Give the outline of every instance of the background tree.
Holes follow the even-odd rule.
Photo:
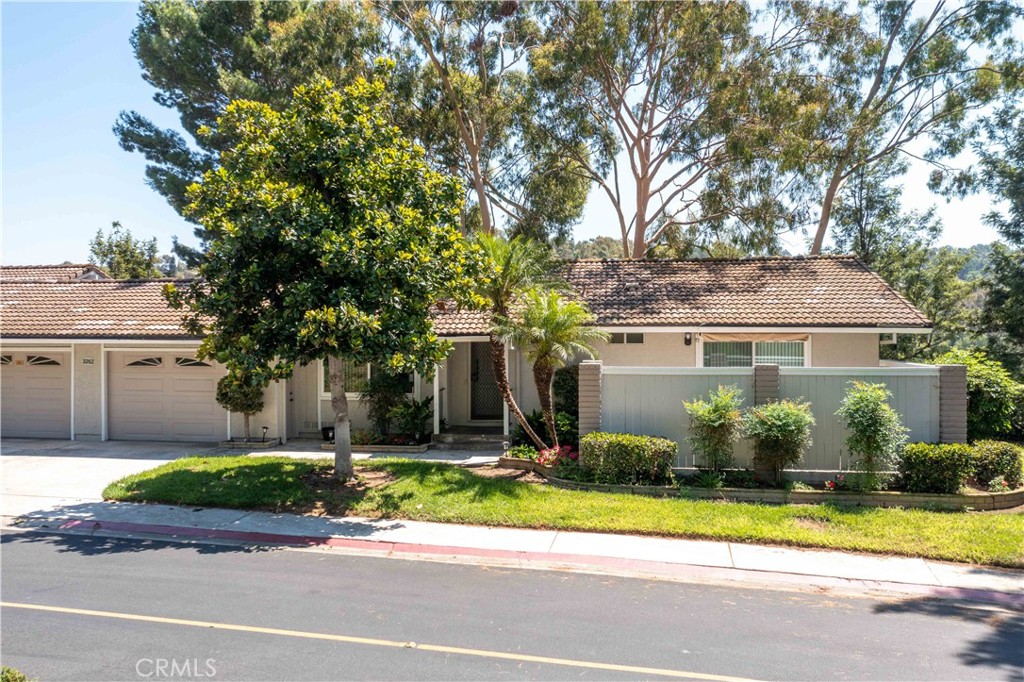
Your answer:
[[[975,130],[973,114],[996,101],[1019,74],[1021,55],[1013,36],[1014,25],[1024,14],[1024,8],[1012,0],[965,0],[959,3],[896,0],[858,3],[852,18],[857,19],[850,29],[821,44],[822,75],[831,85],[830,109],[821,133],[829,142],[828,157],[823,166],[827,176],[819,218],[810,253],[821,253],[835,201],[842,187],[856,172],[896,153],[919,157],[947,170],[943,161],[959,154]],[[913,144],[918,140],[932,142],[922,156]]]
[[[984,130],[988,143],[975,147],[979,156],[980,180],[989,191],[1009,203],[1006,215],[993,211],[984,218],[986,222],[997,229],[1010,246],[995,245],[985,277],[986,295],[982,321],[988,336],[989,352],[1019,379],[1024,380],[1024,110],[1019,107],[1006,107],[984,123]]]
[[[188,219],[186,189],[216,165],[219,152],[226,150],[231,141],[216,133],[217,121],[233,99],[261,100],[278,110],[286,106],[293,89],[318,73],[343,85],[368,72],[384,45],[378,21],[358,2],[304,2],[297,0],[248,0],[241,2],[214,2],[203,0],[146,0],[139,6],[137,26],[130,40],[146,81],[156,89],[155,102],[177,111],[185,136],[173,129],[163,129],[136,111],[122,112],[113,129],[123,149],[145,155],[147,183]],[[176,242],[175,253],[193,267],[200,253]],[[200,225],[195,234],[202,243],[207,237]],[[204,125],[212,134],[197,134]]]
[[[976,320],[977,304],[974,300],[975,284],[961,280],[960,274],[969,256],[950,247],[937,248],[936,244],[942,233],[942,224],[935,216],[935,208],[922,212],[904,210],[902,206],[902,187],[898,184],[907,167],[906,162],[898,157],[885,157],[872,166],[859,168],[839,192],[835,206],[832,230],[836,252],[856,254],[864,263],[905,296],[934,323],[931,336],[905,335],[897,337],[896,344],[883,346],[883,356],[901,360],[918,359],[941,353],[966,340]]]
[[[458,181],[429,169],[422,151],[387,120],[384,80],[359,80],[339,91],[325,78],[295,89],[293,101],[281,113],[264,103],[241,101],[230,104],[213,133],[231,142],[219,156],[217,169],[206,172],[201,183],[190,188],[188,213],[206,229],[210,244],[199,270],[205,281],[167,290],[172,305],[185,307],[185,328],[205,336],[200,353],[265,380],[287,377],[296,365],[327,359],[335,421],[335,472],[343,481],[352,474],[350,426],[342,357],[356,363],[371,363],[390,373],[417,371],[429,377],[451,348],[433,332],[430,311],[439,301],[478,303],[469,292],[483,279],[477,250],[458,231],[462,192]]]
[[[576,169],[572,159],[561,153],[551,138],[537,135],[538,104],[532,75],[526,67],[528,54],[541,44],[534,3],[509,2],[381,1],[375,3],[382,15],[395,28],[414,83],[411,109],[400,125],[427,148],[429,156],[438,167],[463,178],[469,191],[465,227],[493,234],[503,225],[511,235],[523,235],[545,242],[550,236],[562,241],[582,214],[590,183]]]
[[[815,104],[825,91],[813,80],[801,78],[798,69],[807,37],[800,24],[759,36],[753,32],[754,16],[742,2],[617,2],[584,1],[546,3],[544,46],[529,55],[544,98],[543,128],[610,201],[619,223],[622,256],[641,259],[671,228],[694,226],[713,233],[731,220],[744,226],[744,237],[757,247],[775,244],[777,231],[795,226],[799,215],[783,199],[812,153],[810,139],[820,125]]]
[[[143,240],[135,239],[129,230],[123,227],[119,221],[113,221],[109,234],[100,229],[90,243],[90,262],[99,266],[115,279],[142,279],[162,276],[156,265],[159,261],[157,255],[157,239]]]
[[[546,425],[554,448],[559,445],[555,421],[552,388],[555,371],[576,358],[593,358],[597,354],[593,344],[608,340],[608,333],[594,325],[596,319],[584,303],[563,297],[559,292],[532,289],[523,298],[521,310],[502,323],[497,332],[504,341],[513,343],[521,347],[532,366],[532,371]]]

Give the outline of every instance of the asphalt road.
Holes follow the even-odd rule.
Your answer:
[[[1024,680],[1024,615],[990,607],[924,599],[884,600],[673,583],[549,571],[525,571],[312,552],[15,531],[3,534],[0,558],[0,660],[40,680],[206,679],[227,680],[439,679],[670,679],[669,670],[693,679],[832,680]]]

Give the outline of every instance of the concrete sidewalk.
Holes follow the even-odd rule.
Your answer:
[[[700,582],[744,582],[764,585],[860,592],[908,593],[983,600],[1024,608],[1024,572],[900,557],[888,557],[732,543],[607,534],[501,528],[349,517],[339,518],[125,503],[89,502],[4,519],[6,526],[79,532],[123,533],[179,539],[196,539],[327,548],[408,558],[422,558],[531,568],[587,570]]]

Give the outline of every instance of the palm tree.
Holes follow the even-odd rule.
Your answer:
[[[476,238],[491,266],[491,275],[486,281],[482,281],[477,293],[488,301],[491,316],[489,340],[491,360],[498,386],[510,411],[527,435],[539,448],[544,449],[546,445],[530,426],[514,398],[509,384],[504,341],[499,331],[506,325],[512,310],[518,307],[523,297],[531,290],[539,287],[552,288],[562,288],[566,284],[557,276],[557,263],[549,246],[520,236],[507,241],[499,236],[481,233]]]
[[[555,448],[558,442],[554,417],[552,387],[555,370],[578,357],[595,358],[594,343],[608,340],[608,333],[592,325],[596,319],[583,302],[567,298],[557,291],[544,291],[533,289],[524,296],[524,303],[519,320],[508,319],[499,327],[498,332],[504,340],[517,344],[524,349],[527,358],[533,365],[533,374],[546,424]]]

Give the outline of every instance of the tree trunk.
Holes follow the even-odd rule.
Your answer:
[[[345,379],[344,364],[341,358],[332,356],[328,360],[331,395],[331,404],[335,414],[334,434],[335,446],[335,477],[342,481],[347,481],[353,474],[350,423],[348,412],[348,402],[345,390]]]
[[[555,370],[549,365],[537,363],[532,369],[541,407],[552,443],[552,447],[556,448],[559,446],[554,417],[552,390],[552,383]]]
[[[843,172],[844,162],[840,162],[837,166],[833,174],[825,194],[818,225],[810,255],[820,255],[823,246],[823,242],[827,232],[830,221],[831,213],[834,202],[843,180]]]
[[[251,414],[247,413],[243,413],[244,427],[244,436],[245,442],[249,442],[251,438],[250,421]]]
[[[491,354],[492,365],[494,369],[495,378],[506,403],[519,424],[538,448],[543,449],[548,448],[531,427],[513,397],[508,379],[507,368],[505,360],[505,347],[503,343],[492,336],[489,341]]]

